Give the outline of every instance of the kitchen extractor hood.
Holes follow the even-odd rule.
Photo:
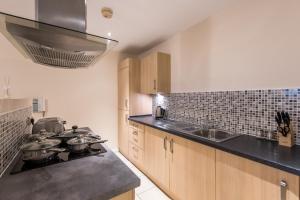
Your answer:
[[[86,33],[86,4],[85,0],[36,0],[36,20],[31,20],[11,15],[4,13],[0,13],[0,30],[5,37],[25,56],[31,59],[36,63],[61,68],[76,68],[87,67],[96,62],[96,60],[118,43],[119,41]]]

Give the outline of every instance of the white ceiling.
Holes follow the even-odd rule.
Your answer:
[[[136,54],[148,49],[161,42],[178,32],[182,31],[206,18],[214,12],[235,0],[87,0],[87,32],[93,34],[103,36],[107,36],[107,32],[111,32],[112,38],[117,40],[120,42],[117,48],[119,50],[128,53]],[[1,0],[0,7],[0,11],[28,18],[34,19],[34,0],[27,0],[23,1],[17,0]],[[113,18],[109,20],[102,17],[101,14],[101,9],[103,6],[110,7],[114,10],[114,14]]]

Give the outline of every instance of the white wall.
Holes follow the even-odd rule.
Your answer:
[[[102,135],[104,139],[108,139],[110,147],[116,147],[117,143],[117,65],[120,57],[119,53],[112,52],[104,57],[94,66],[87,69],[67,70],[63,70],[35,64],[31,61],[25,59],[1,34],[0,39],[0,99],[3,94],[3,85],[5,76],[9,76],[11,80],[11,92],[12,98],[17,98],[42,96],[48,99],[49,109],[47,116],[60,116],[67,120],[69,127],[75,124],[79,126],[88,126],[98,133]]]
[[[142,54],[141,56],[156,50],[172,53],[172,92],[210,91],[227,90],[261,89],[272,88],[299,87],[300,83],[299,77],[300,73],[300,1],[296,0],[241,0],[233,6],[231,6],[215,14],[203,22],[195,25],[187,30],[176,35],[165,42]]]

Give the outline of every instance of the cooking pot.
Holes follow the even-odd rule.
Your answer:
[[[35,161],[47,159],[51,157],[58,153],[65,151],[65,149],[61,148],[57,148],[57,147],[61,142],[60,140],[54,139],[43,139],[45,140],[40,140],[33,142],[27,143],[21,146],[20,148],[23,153],[23,160],[26,161]]]
[[[99,137],[95,137],[79,135],[75,138],[71,139],[67,141],[68,146],[71,152],[77,153],[82,152],[86,150],[90,147],[90,145],[98,143],[104,143],[108,141],[106,140],[101,140],[101,138]]]
[[[38,134],[31,134],[28,138],[28,140],[33,142],[34,141],[38,141],[47,139],[52,137],[58,134],[54,133],[55,132],[48,132],[44,129]]]
[[[82,135],[86,135],[90,133],[90,131],[88,130],[83,129],[79,129],[78,126],[74,125],[71,130],[64,131],[64,132],[53,137],[59,139],[64,143],[65,143],[69,140],[78,136]]]

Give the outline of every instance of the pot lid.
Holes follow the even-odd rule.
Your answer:
[[[74,138],[70,140],[67,141],[67,144],[70,145],[74,145],[87,144],[96,143],[102,141],[100,140],[95,138],[87,137],[77,137],[75,138]]]
[[[43,150],[51,148],[60,144],[61,142],[60,140],[50,139],[45,139],[40,141],[27,143],[21,146],[21,150],[26,151],[34,151]]]
[[[52,132],[48,132],[45,130],[41,130],[41,133],[39,134],[33,134],[29,136],[29,139],[32,140],[44,140],[48,138],[52,137],[56,135],[56,133]]]

